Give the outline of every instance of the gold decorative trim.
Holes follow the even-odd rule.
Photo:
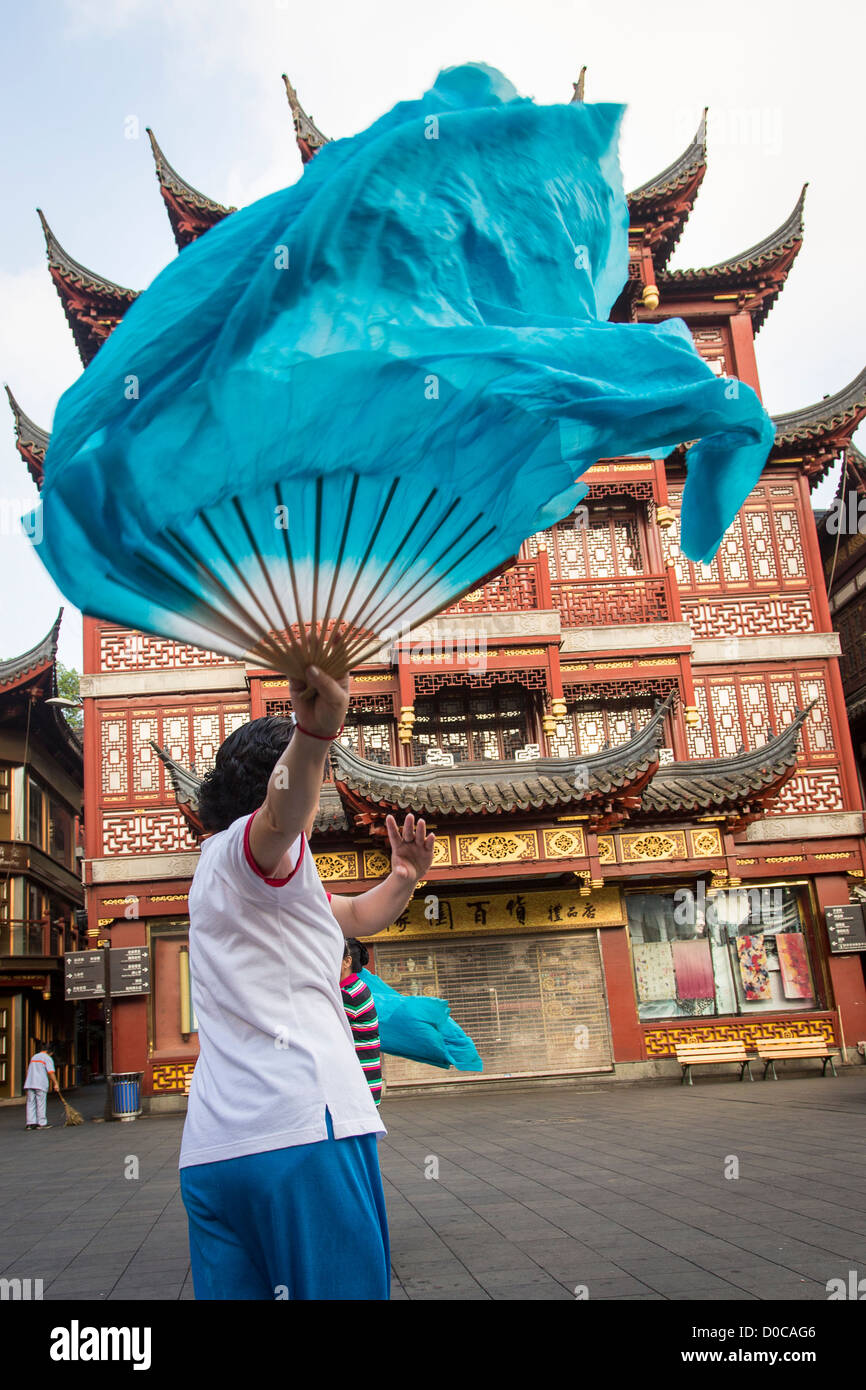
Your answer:
[[[391,867],[389,857],[379,850],[373,850],[363,852],[364,877],[371,878],[381,878],[390,873]]]
[[[446,837],[437,837],[434,843],[434,850],[433,854],[432,867],[447,867],[452,865],[452,855],[450,838]]]
[[[706,858],[721,857],[723,853],[722,839],[718,829],[707,828],[699,831],[689,831],[689,838],[691,843],[692,853],[695,858]]]
[[[582,828],[574,829],[544,829],[542,832],[545,856],[550,859],[567,858],[583,858],[586,853],[585,837]]]
[[[389,673],[383,674],[370,674],[353,676],[351,680],[355,683],[364,683],[383,682],[394,683],[395,679],[393,675]]]
[[[806,855],[789,855],[787,856],[775,856],[766,858],[764,863],[799,863],[804,862]]]
[[[646,1029],[644,1035],[648,1059],[674,1056],[676,1047],[691,1044],[741,1041],[755,1049],[763,1041],[777,1041],[792,1037],[822,1035],[830,1045],[836,1045],[836,1040],[832,1020],[799,1017],[795,1019],[771,1020],[746,1019],[730,1023],[724,1022],[670,1028]]]
[[[675,666],[679,664],[675,655],[667,658],[639,660],[634,663],[638,668],[665,666]]]
[[[620,836],[620,844],[624,863],[677,859],[684,859],[688,858],[685,833],[681,831],[663,832],[653,831]]]
[[[534,831],[497,832],[480,835],[457,835],[458,864],[517,862],[539,858],[537,836]]]
[[[610,835],[598,835],[598,859],[600,864],[605,864],[616,863],[616,853],[614,836]]]
[[[323,881],[356,880],[360,877],[357,852],[336,852],[317,854],[313,856],[319,876]]]
[[[153,1093],[180,1093],[188,1095],[195,1062],[181,1063],[158,1064],[153,1066]]]
[[[829,852],[825,853],[820,853],[813,856],[816,860],[832,860],[849,859],[855,856],[851,852]]]

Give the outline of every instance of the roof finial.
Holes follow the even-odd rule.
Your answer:
[[[585,64],[581,69],[577,83],[573,83],[574,94],[572,99],[572,103],[583,103],[584,99],[585,77],[587,69]]]

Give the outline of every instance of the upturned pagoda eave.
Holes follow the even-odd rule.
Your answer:
[[[41,209],[37,209],[45,238],[49,272],[56,288],[83,364],[87,366],[102,343],[111,333],[139,292],[128,289],[97,275],[73,259],[58,242]]]
[[[233,207],[225,206],[203,194],[180,176],[166,158],[151,128],[146,127],[154,159],[157,178],[177,247],[180,251],[231,213],[237,210]]]

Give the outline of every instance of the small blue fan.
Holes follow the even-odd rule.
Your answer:
[[[39,553],[64,594],[86,613],[256,662],[298,678],[311,662],[337,677],[371,656],[388,637],[439,612],[514,558],[523,539],[567,515],[587,490],[578,478],[599,458],[665,453],[690,440],[682,548],[694,560],[708,559],[763,467],[773,439],[772,424],[749,387],[714,377],[679,319],[653,325],[606,321],[627,276],[628,211],[616,155],[621,106],[581,104],[541,106],[520,97],[501,74],[479,63],[446,70],[420,100],[403,102],[361,134],[325,145],[296,184],[229,216],[185,249],[136,302],[58,407],[45,468]]]

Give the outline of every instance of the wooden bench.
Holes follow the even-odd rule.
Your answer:
[[[693,1084],[691,1070],[693,1066],[714,1063],[738,1063],[740,1067],[739,1080],[747,1071],[750,1082],[753,1079],[744,1041],[733,1041],[679,1045],[675,1048],[677,1061],[682,1065],[681,1083]]]
[[[775,1068],[776,1060],[804,1058],[823,1059],[822,1075],[826,1075],[826,1070],[829,1062],[834,1078],[837,1074],[832,1052],[839,1050],[830,1046],[822,1035],[815,1035],[768,1041],[762,1041],[756,1044],[759,1060],[764,1062],[763,1079],[767,1079],[768,1070],[774,1079],[778,1079]]]

